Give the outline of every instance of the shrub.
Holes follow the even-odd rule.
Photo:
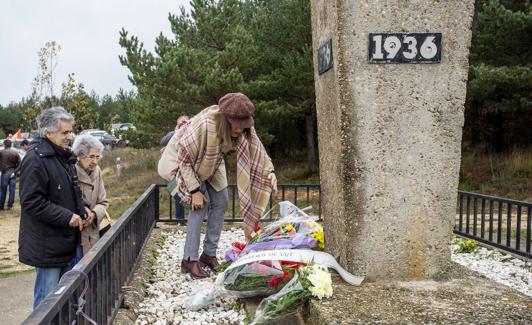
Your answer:
[[[472,240],[465,240],[458,243],[459,248],[454,252],[457,253],[471,253],[477,250],[478,244],[476,241]]]
[[[120,130],[115,132],[115,135],[120,137],[128,142],[128,145],[134,148],[143,149],[155,147],[159,145],[159,138],[155,136],[144,131],[138,130],[129,129],[127,130]]]

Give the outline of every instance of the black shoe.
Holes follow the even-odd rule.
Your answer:
[[[186,225],[186,221],[184,219],[181,219],[177,220],[177,225],[180,226],[184,226]]]

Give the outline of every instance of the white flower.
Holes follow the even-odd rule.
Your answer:
[[[314,264],[309,270],[308,279],[311,283],[313,285],[309,288],[313,296],[318,297],[319,299],[331,297],[333,293],[332,286],[332,281],[330,273],[327,270],[327,268],[321,265]]]

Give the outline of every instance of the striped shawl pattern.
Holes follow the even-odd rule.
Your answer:
[[[217,106],[211,106],[192,118],[179,142],[177,162],[180,167],[176,175],[177,189],[183,203],[191,203],[190,190],[195,189],[190,187],[191,182],[196,187],[214,175],[217,170],[223,167],[223,177],[226,177],[221,142],[217,134],[217,123],[214,114],[218,110]],[[249,140],[242,135],[233,143],[237,156],[237,183],[241,212],[245,223],[248,228],[253,229],[260,219],[269,200],[271,190],[271,186],[267,176],[269,171],[272,167],[271,161],[254,128],[251,128],[251,136]],[[189,170],[195,171],[190,175],[186,175]]]

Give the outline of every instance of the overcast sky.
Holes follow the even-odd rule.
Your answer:
[[[48,41],[56,41],[61,45],[62,49],[58,57],[58,64],[54,74],[58,82],[54,82],[55,89],[60,89],[61,83],[65,81],[68,73],[75,73],[75,80],[84,84],[87,91],[95,90],[98,95],[110,94],[115,95],[120,88],[133,89],[127,78],[128,70],[119,63],[118,55],[124,52],[118,43],[120,30],[123,26],[132,35],[136,35],[144,44],[146,49],[153,50],[156,38],[160,32],[168,36],[172,35],[167,17],[169,12],[178,13],[181,5],[188,7],[189,0],[0,0],[0,105],[6,106],[12,101],[17,101],[31,94],[31,84],[38,71],[38,61],[37,52]]]

